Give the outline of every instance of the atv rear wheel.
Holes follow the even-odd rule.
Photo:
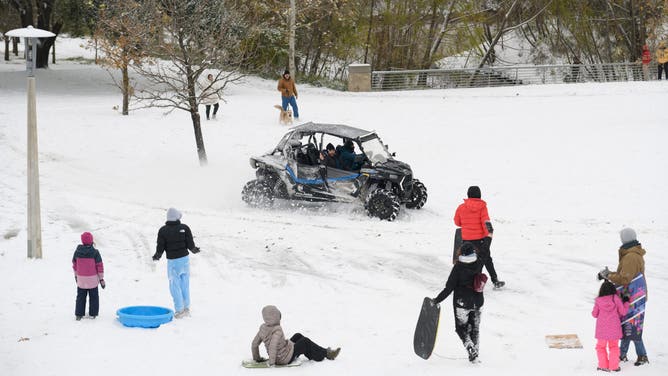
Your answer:
[[[242,200],[251,206],[256,207],[270,207],[273,203],[273,196],[271,187],[258,180],[251,180],[243,187],[242,192]]]
[[[416,179],[413,182],[413,186],[410,200],[405,206],[410,209],[421,209],[425,205],[428,196],[426,187],[423,183]]]
[[[373,192],[370,195],[365,206],[370,216],[378,217],[383,220],[393,221],[398,215],[400,208],[400,201],[394,193],[384,189],[378,189]]]

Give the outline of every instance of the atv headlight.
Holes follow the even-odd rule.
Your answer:
[[[252,157],[250,160],[250,164],[253,169],[257,168],[257,163]]]

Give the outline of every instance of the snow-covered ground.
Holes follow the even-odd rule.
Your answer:
[[[430,197],[423,211],[403,211],[393,224],[368,218],[360,208],[347,205],[311,205],[265,210],[247,208],[240,199],[241,187],[255,175],[247,159],[273,147],[285,132],[272,105],[280,103],[274,82],[250,78],[228,90],[217,121],[204,122],[204,137],[210,164],[200,169],[188,113],[141,110],[123,118],[114,108],[122,98],[101,68],[63,61],[37,73],[37,92],[44,259],[26,260],[26,185],[25,78],[21,63],[0,64],[0,313],[0,375],[64,375],[85,372],[98,374],[223,375],[261,373],[304,375],[536,375],[595,375],[593,302],[599,286],[594,276],[602,266],[617,267],[618,231],[624,226],[635,227],[645,248],[649,293],[645,338],[650,366],[622,365],[624,374],[662,375],[668,373],[668,325],[660,312],[667,308],[668,206],[664,191],[668,182],[668,114],[663,110],[668,92],[665,82],[539,86],[387,93],[345,93],[300,86],[301,120],[347,124],[377,131],[399,159],[410,163],[415,173],[428,187]],[[492,250],[497,268],[508,287],[500,291],[487,290],[481,329],[481,364],[470,365],[454,330],[450,297],[443,305],[439,335],[433,357],[426,362],[413,354],[412,337],[422,298],[438,294],[449,274],[454,227],[451,217],[469,185],[480,185],[496,229]],[[191,257],[192,316],[152,330],[125,328],[115,318],[115,310],[126,305],[151,304],[171,307],[164,260],[152,263],[156,234],[170,205],[181,209],[203,252]],[[301,332],[323,345],[343,347],[337,361],[308,362],[297,368],[257,371],[241,368],[240,361],[250,357],[250,343],[261,321],[261,308],[269,303],[281,308],[285,333]],[[97,320],[74,321],[75,286],[69,261],[82,231],[92,231],[105,263],[107,288],[101,291],[101,313]],[[545,345],[545,334],[577,333],[585,348],[577,350],[551,350]]]

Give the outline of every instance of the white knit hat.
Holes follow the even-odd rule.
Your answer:
[[[181,219],[182,215],[182,213],[176,209],[174,208],[169,208],[167,212],[167,221],[176,221]]]
[[[629,228],[625,228],[620,231],[620,237],[622,244],[625,244],[637,240],[637,236],[635,231],[633,229]]]

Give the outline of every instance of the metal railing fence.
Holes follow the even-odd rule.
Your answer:
[[[487,87],[520,85],[593,82],[641,81],[647,79],[656,79],[656,70],[652,64],[648,77],[644,77],[641,63],[611,63],[607,64],[549,65],[494,67],[455,69],[405,70],[383,71],[372,71],[371,86],[372,90],[406,90]]]

